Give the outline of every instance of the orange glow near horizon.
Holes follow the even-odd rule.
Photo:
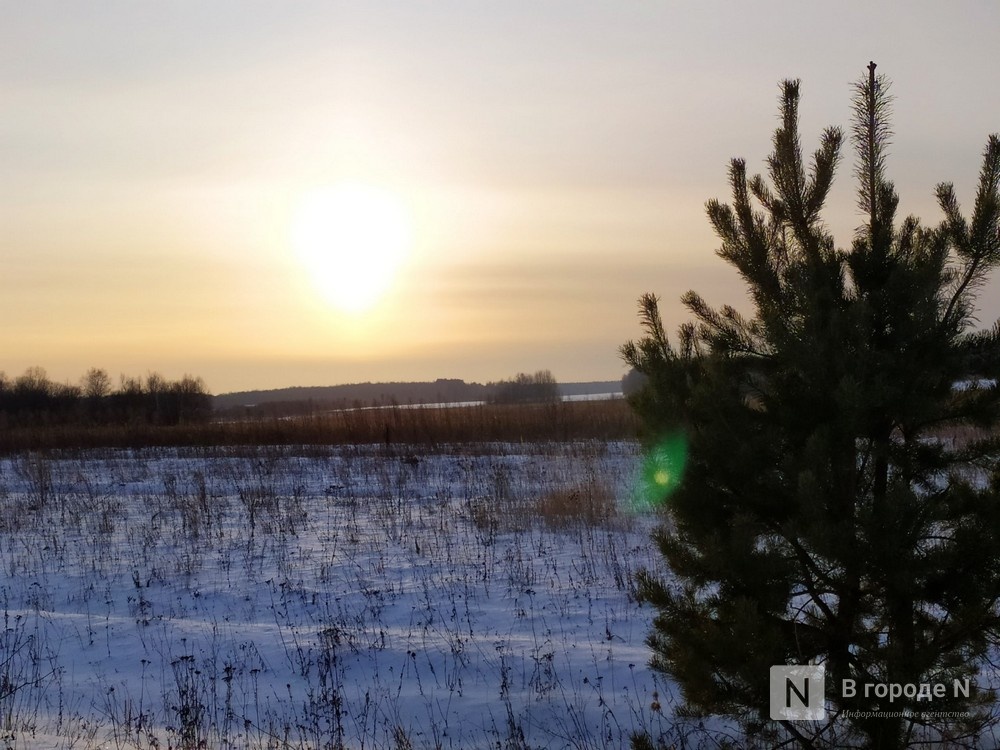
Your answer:
[[[970,94],[993,86],[993,30],[1000,25],[1000,5],[958,15],[944,5],[924,4],[904,16],[863,6],[837,14],[823,40],[793,34],[772,19],[788,15],[776,0],[719,12],[701,5],[584,3],[573,14],[557,4],[415,4],[389,0],[384,3],[173,3],[104,5],[7,3],[0,26],[0,99],[5,103],[0,132],[0,371],[11,377],[41,366],[55,382],[76,382],[91,366],[127,375],[201,376],[213,392],[371,381],[459,379],[483,382],[548,368],[559,381],[613,380],[625,373],[617,347],[641,333],[634,306],[643,292],[657,293],[670,330],[690,318],[679,297],[693,288],[712,305],[744,306],[746,292],[738,274],[714,253],[719,244],[704,214],[705,200],[729,198],[726,164],[743,156],[751,172],[765,171],[779,80],[801,77],[804,150],[827,126],[849,123],[850,87],[876,50],[898,98],[889,175],[900,188],[901,208],[933,226],[940,218],[933,186],[951,180],[966,203],[974,194],[984,138],[998,128],[994,99]],[[845,247],[859,221],[847,153],[824,218]],[[947,25],[946,67],[912,41]],[[1000,315],[999,278],[979,295],[984,327]]]

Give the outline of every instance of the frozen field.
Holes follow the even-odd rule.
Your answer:
[[[634,603],[631,576],[638,567],[658,565],[648,534],[654,519],[627,512],[639,457],[632,443],[494,445],[415,455],[402,448],[261,449],[200,451],[109,451],[0,460],[0,607],[0,728],[7,747],[552,748],[626,747],[632,731],[688,735],[692,728],[674,725],[670,687],[648,669],[645,641],[653,612]]]

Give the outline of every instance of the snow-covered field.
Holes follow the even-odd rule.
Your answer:
[[[8,747],[221,748],[281,747],[420,748],[625,747],[634,730],[675,737],[692,731],[671,717],[671,688],[647,666],[651,609],[634,603],[632,576],[637,568],[659,564],[647,533],[656,519],[627,511],[640,456],[632,443],[468,446],[431,453],[380,448],[104,451],[67,455],[23,455],[0,461],[0,731]]]

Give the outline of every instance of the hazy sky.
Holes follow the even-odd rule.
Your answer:
[[[126,374],[202,375],[212,392],[311,384],[452,377],[484,381],[549,367],[559,380],[615,379],[624,372],[616,347],[639,334],[634,301],[645,290],[659,293],[671,329],[686,318],[676,299],[692,287],[716,304],[742,302],[737,274],[719,259],[703,209],[706,199],[727,196],[726,167],[734,155],[761,172],[776,121],[778,85],[782,78],[801,77],[804,145],[811,151],[824,125],[849,125],[851,88],[872,58],[894,82],[896,133],[889,166],[905,212],[937,223],[933,186],[951,180],[969,207],[987,135],[1000,130],[998,2],[919,2],[417,2],[33,2],[0,2],[0,368],[12,377],[37,364],[58,381],[76,381],[91,365]],[[369,268],[337,260],[321,267],[304,263],[292,237],[305,201],[324,188],[347,184],[377,190],[397,213],[354,211],[362,224],[399,225],[409,241],[402,260]],[[325,291],[330,273],[349,279],[375,274],[390,284],[384,296],[364,312],[343,312]],[[844,247],[858,223],[847,152],[827,218]],[[1000,284],[994,283],[981,296],[983,322],[1000,317]]]

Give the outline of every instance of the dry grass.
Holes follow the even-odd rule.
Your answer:
[[[614,521],[619,514],[615,495],[611,487],[604,481],[592,480],[587,482],[569,487],[555,489],[539,499],[536,512],[549,528],[563,528],[581,524],[589,526],[603,526]]]
[[[0,432],[0,453],[30,450],[113,447],[272,445],[401,444],[428,446],[443,444],[485,442],[521,442],[632,439],[638,434],[638,422],[626,402],[619,400],[527,405],[505,405],[497,404],[435,408],[396,408],[344,410],[316,416],[278,419],[253,419],[160,427],[146,425],[37,427],[10,429]]]
[[[489,495],[472,499],[468,505],[470,519],[485,537],[492,538],[501,533],[522,532],[540,524],[549,529],[561,530],[585,527],[607,527],[614,524],[621,518],[615,493],[610,484],[594,475],[585,480],[552,487],[537,495],[525,495],[511,490],[507,476],[499,473],[493,477]]]

